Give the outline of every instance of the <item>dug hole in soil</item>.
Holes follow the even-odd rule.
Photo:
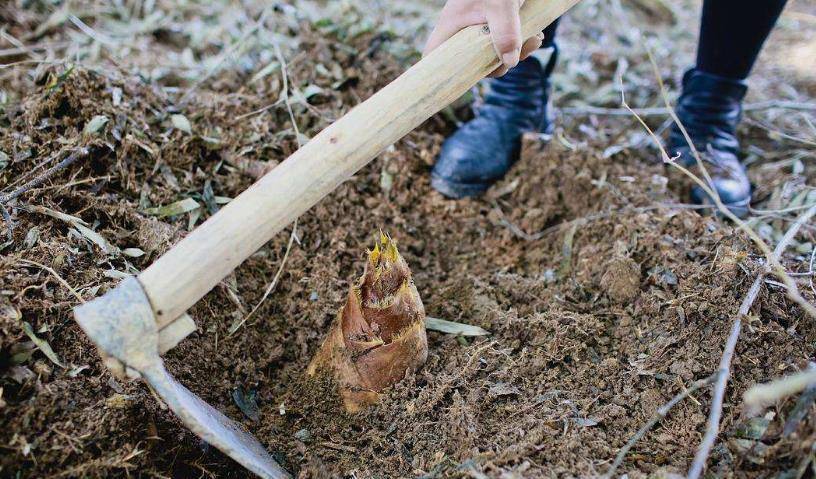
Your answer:
[[[284,256],[289,235],[281,233],[189,311],[199,330],[164,357],[171,372],[196,394],[252,431],[284,467],[299,477],[524,477],[601,475],[627,440],[672,396],[716,370],[733,317],[756,272],[749,243],[728,225],[689,209],[661,205],[682,200],[650,153],[626,152],[605,160],[597,150],[573,150],[563,141],[527,137],[521,162],[481,200],[448,201],[431,190],[427,177],[448,126],[437,116],[332,193],[298,221],[297,238],[276,289],[251,319],[230,335],[228,329],[257,304]],[[217,209],[213,196],[233,197],[295,148],[293,139],[278,140],[270,150],[237,154],[246,134],[270,138],[287,124],[286,111],[236,124],[232,118],[264,105],[261,98],[239,103],[234,97],[201,95],[185,112],[202,134],[192,136],[168,127],[167,98],[134,78],[113,74],[108,76],[78,68],[49,92],[32,92],[11,119],[13,133],[0,141],[5,152],[26,144],[37,154],[15,159],[7,173],[12,179],[63,147],[65,137],[92,148],[88,158],[63,172],[52,188],[14,208],[14,235],[2,258],[2,400],[0,473],[7,477],[99,477],[127,475],[246,477],[248,473],[186,430],[141,383],[115,380],[100,362],[94,348],[72,320],[73,295],[47,271],[20,259],[46,264],[88,299],[117,284],[112,271],[142,270],[185,233],[189,216],[159,219],[144,214],[144,207],[166,204],[194,191],[209,209]],[[387,392],[380,404],[355,415],[345,413],[331,383],[305,378],[304,372],[365,262],[365,251],[381,227],[397,240],[430,316],[482,326],[492,334],[473,340],[430,331],[427,365]],[[763,289],[737,348],[718,445],[709,461],[710,472],[758,476],[794,467],[811,452],[813,412],[790,437],[781,437],[781,422],[773,419],[760,438],[745,438],[741,394],[754,383],[804,368],[814,353],[812,329],[801,327],[805,317],[779,290]],[[700,440],[710,406],[710,391],[702,390],[680,404],[631,451],[620,471],[633,477],[684,472]],[[357,64],[360,80],[335,100],[337,110],[371,94],[399,70],[393,63],[376,55]],[[64,221],[25,205],[42,206],[81,218],[119,248],[138,248],[147,254],[136,258],[106,253]],[[66,368],[52,364],[21,329],[22,320],[49,343]],[[83,128],[100,113],[110,117],[101,134],[84,138]],[[790,401],[770,410],[769,418],[791,408]],[[124,103],[116,107],[109,92],[120,89]]]

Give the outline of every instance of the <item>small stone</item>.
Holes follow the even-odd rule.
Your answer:
[[[295,438],[300,441],[304,443],[308,443],[312,441],[312,436],[309,430],[304,428],[297,431],[294,435]]]
[[[119,393],[115,393],[104,401],[107,408],[114,409],[122,409],[126,408],[130,399],[129,396]]]

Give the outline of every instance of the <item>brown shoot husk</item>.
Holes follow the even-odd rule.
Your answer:
[[[347,412],[356,412],[369,405],[378,401],[382,391],[403,379],[407,371],[415,371],[424,364],[427,358],[427,344],[424,307],[412,279],[410,269],[391,238],[381,233],[379,240],[373,251],[369,251],[364,273],[350,288],[346,304],[340,309],[328,335],[308,367],[307,374],[311,376],[323,373],[333,374]]]

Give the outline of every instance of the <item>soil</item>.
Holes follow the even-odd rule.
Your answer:
[[[619,118],[593,119],[594,137],[579,144],[568,139],[578,126],[566,119],[552,138],[525,137],[522,159],[484,198],[450,201],[429,188],[429,170],[452,123],[439,114],[383,154],[297,221],[297,238],[276,288],[252,318],[231,335],[228,329],[258,303],[284,257],[289,234],[279,234],[190,310],[199,330],[164,356],[170,372],[197,395],[245,426],[297,477],[584,477],[604,474],[622,445],[674,395],[716,371],[735,312],[761,266],[754,248],[733,226],[684,205],[684,190],[649,151],[629,147],[609,156],[603,149],[622,134]],[[90,153],[41,187],[10,204],[14,228],[0,258],[0,477],[246,477],[249,473],[185,429],[142,383],[119,380],[108,372],[70,314],[77,299],[62,280],[86,301],[115,286],[121,276],[144,269],[189,230],[189,214],[157,219],[145,210],[191,197],[203,204],[203,220],[218,208],[217,197],[233,198],[298,147],[285,107],[237,119],[267,105],[269,92],[280,88],[279,78],[269,78],[259,90],[236,89],[230,72],[186,103],[127,71],[57,66],[44,68],[32,87],[22,80],[9,86],[21,95],[16,107],[6,107],[0,149],[12,158],[0,175],[5,189],[47,157],[61,159],[80,146]],[[358,414],[345,413],[333,384],[304,374],[381,228],[399,242],[429,316],[481,326],[491,335],[469,339],[430,331],[428,363],[387,392],[380,403]],[[816,414],[812,406],[791,435],[781,433],[796,396],[763,411],[768,426],[753,437],[744,430],[757,422],[746,414],[740,397],[750,385],[804,369],[815,353],[813,322],[770,283],[760,293],[738,344],[719,439],[707,467],[716,476],[765,477],[797,470],[816,445]],[[299,130],[311,135],[398,75],[402,65],[369,33],[344,44],[303,27],[300,33],[307,58],[341,67],[346,83],[298,108]],[[702,437],[711,403],[710,389],[703,389],[681,403],[631,450],[619,472],[632,477],[684,474]],[[42,211],[56,211],[78,217],[120,251],[105,251],[74,225]],[[65,368],[53,363],[23,330],[23,322],[50,345]],[[289,66],[293,78],[308,76],[309,63],[301,59]],[[173,125],[172,114],[183,114],[193,126],[192,135]],[[83,132],[98,114],[109,120],[98,132]],[[318,77],[317,86],[330,90],[333,79]],[[255,396],[257,411],[240,399]],[[145,254],[124,255],[125,248],[137,248]]]

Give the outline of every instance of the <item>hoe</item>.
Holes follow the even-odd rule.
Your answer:
[[[462,95],[500,64],[486,26],[473,26],[459,32],[388,85],[325,129],[192,232],[136,277],[127,278],[107,294],[74,309],[76,321],[95,343],[108,366],[132,377],[142,377],[191,431],[260,477],[269,478],[289,478],[289,474],[278,465],[255,437],[177,382],[167,371],[160,356],[195,330],[195,324],[185,312],[267,241],[331,192],[385,149]],[[521,11],[523,39],[533,36],[571,8],[579,0],[527,0]]]

